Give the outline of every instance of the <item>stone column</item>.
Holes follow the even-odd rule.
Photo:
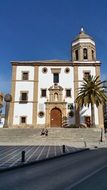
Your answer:
[[[6,94],[4,98],[5,102],[6,102],[5,111],[5,117],[4,128],[8,128],[8,124],[10,123],[8,123],[9,109],[10,103],[12,100],[12,96],[10,94]]]

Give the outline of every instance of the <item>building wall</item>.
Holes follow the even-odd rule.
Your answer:
[[[27,124],[32,124],[32,118],[33,102],[33,95],[34,81],[33,83],[34,77],[34,67],[30,66],[26,67],[27,66],[17,66],[16,79],[15,97],[14,109],[13,124],[13,125],[17,125],[20,124],[20,117],[22,116],[26,116],[27,118]],[[28,91],[28,102],[30,103],[24,104],[19,103],[20,97],[20,92],[23,91]],[[24,71],[28,71],[29,73],[29,80],[27,81],[23,81],[22,78],[22,72]]]
[[[49,97],[49,93],[48,89],[54,84],[53,81],[53,74],[51,70],[51,68],[60,68],[61,70],[59,76],[59,81],[58,85],[60,85],[63,89],[63,101],[64,99],[66,103],[67,101],[66,108],[66,116],[68,116],[68,106],[69,102],[74,104],[74,98],[75,100],[74,93],[74,68],[73,66],[69,66],[65,65],[67,66],[47,66],[48,72],[43,74],[42,69],[46,66],[39,66],[39,70],[38,77],[39,75],[38,84],[38,96],[37,100],[38,104],[37,109],[37,124],[45,124],[46,118],[46,113],[43,118],[39,118],[38,113],[42,110],[45,114],[46,110],[45,103]],[[27,124],[32,125],[33,123],[33,119],[32,121],[33,116],[33,112],[34,90],[34,66],[17,66],[16,78],[15,95],[14,112],[13,121],[13,125],[17,125],[20,124],[20,117],[22,116],[26,116],[27,118]],[[94,76],[96,75],[95,67],[91,66],[78,66],[78,78],[79,82],[78,84],[79,88],[83,79],[83,75],[84,71],[90,71],[90,74]],[[91,109],[86,107],[84,107],[80,112],[80,123],[84,123],[84,116],[91,116]],[[20,97],[20,92],[22,91],[28,91],[28,102],[27,104],[23,104],[19,103]],[[27,81],[22,81],[22,72],[24,71],[28,71],[29,73],[29,80]],[[99,124],[98,119],[98,110],[95,105],[95,124],[97,125]],[[41,89],[47,89],[47,98],[41,97]],[[66,97],[66,89],[71,89],[71,97],[69,98]],[[75,123],[75,115],[72,119],[68,117],[68,124]],[[69,73],[65,73],[65,71],[66,67],[67,68],[71,69]]]
[[[14,111],[13,124],[16,125],[20,124],[20,117],[22,116],[26,116],[27,118],[27,124],[32,124],[32,117],[33,111],[32,113],[33,105],[33,100],[34,78],[34,67],[30,66],[17,66],[16,79],[15,101],[14,107]],[[67,103],[66,109],[67,108],[68,108],[68,103],[73,103],[74,101],[74,87],[73,82],[74,78],[73,73],[73,67],[69,67],[70,68],[70,72],[69,73],[65,73],[65,68],[67,68],[67,67],[63,67],[57,66],[59,67],[53,67],[49,66],[47,67],[48,71],[46,74],[42,72],[43,67],[39,67],[39,72],[38,91],[38,106],[37,113],[39,113],[40,111],[44,111],[45,113],[45,103],[49,97],[49,93],[48,89],[54,84],[53,81],[53,73],[51,72],[51,68],[61,68],[61,71],[59,75],[59,81],[58,85],[60,85],[63,89],[63,98]],[[23,91],[28,91],[28,102],[30,103],[25,104],[21,104],[19,103],[20,97],[20,92]],[[29,73],[29,80],[27,81],[22,81],[22,72],[24,71],[28,71]],[[46,117],[41,118],[37,115],[37,124],[45,124]],[[41,97],[41,89],[43,89],[46,88],[47,90],[47,97],[45,98]],[[67,98],[65,92],[66,88],[71,89],[71,94],[72,94],[71,98]],[[74,123],[74,118],[73,118],[69,120],[71,121],[70,122]],[[67,114],[69,110],[67,109]]]
[[[16,80],[22,80],[22,72],[25,71],[27,72],[28,70],[29,74],[29,80],[34,80],[34,66],[17,66]]]
[[[14,123],[12,124],[16,125],[20,124],[20,117],[22,116],[26,116],[27,118],[27,123],[28,125],[32,125],[32,112],[33,108],[32,110],[32,104],[31,103],[23,104],[15,103],[14,116]]]
[[[58,85],[60,85],[63,89],[63,98],[67,104],[66,108],[68,107],[68,103],[73,103],[74,101],[74,88],[73,79],[74,81],[73,67],[70,67],[69,66],[70,71],[69,73],[65,73],[65,69],[68,68],[67,66],[63,67],[57,66],[58,67],[49,66],[47,67],[48,71],[47,73],[43,73],[42,71],[43,67],[39,67],[39,75],[38,92],[38,114],[40,110],[45,112],[45,103],[49,97],[49,93],[48,89],[54,84],[53,81],[53,73],[51,72],[51,68],[61,68],[61,71],[59,75],[59,81]],[[45,117],[41,118],[38,116],[37,117],[37,123],[40,124],[44,124],[45,122],[46,117],[45,119]],[[41,89],[45,89],[46,87],[47,91],[47,97],[45,98],[41,97]],[[71,94],[72,94],[71,98],[66,98],[65,90],[68,89],[66,88],[71,89]],[[71,121],[72,123],[73,121],[73,117]],[[67,111],[68,113],[68,108]]]

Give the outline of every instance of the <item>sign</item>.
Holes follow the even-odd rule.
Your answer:
[[[68,105],[68,109],[72,110],[73,108],[73,103],[69,103]]]

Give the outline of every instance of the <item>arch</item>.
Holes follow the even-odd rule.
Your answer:
[[[50,115],[50,121],[51,127],[61,127],[62,125],[62,113],[60,109],[56,107],[52,109]]]
[[[87,48],[83,48],[83,59],[88,59],[88,55]]]
[[[92,50],[92,60],[95,60],[95,57],[94,50]]]
[[[76,50],[75,53],[75,59],[77,62],[79,57],[78,54],[78,50]]]

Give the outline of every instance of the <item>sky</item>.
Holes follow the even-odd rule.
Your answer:
[[[107,0],[45,0],[0,0],[0,90],[4,93],[9,93],[10,91],[12,70],[11,63],[9,63],[13,60],[35,60],[58,59],[70,60],[71,58],[70,50],[72,41],[80,31],[80,28],[83,26],[85,32],[94,38],[96,44],[97,56],[97,60],[100,60],[102,62],[101,69],[101,76],[102,80],[107,79]]]

